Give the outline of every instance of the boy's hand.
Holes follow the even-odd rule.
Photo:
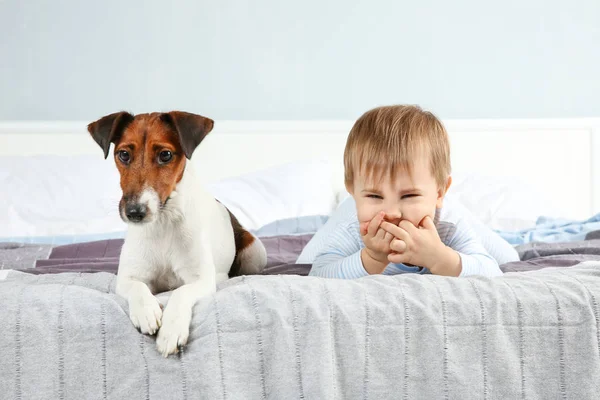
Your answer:
[[[460,272],[460,256],[453,250],[443,244],[439,236],[436,228],[431,218],[427,215],[416,228],[410,221],[402,220],[398,226],[385,221],[381,224],[381,228],[394,236],[390,244],[391,252],[388,257],[389,261],[395,263],[410,264],[427,268],[431,271],[432,274],[457,276]]]
[[[365,247],[361,255],[364,267],[370,274],[377,273],[381,273],[389,263],[388,256],[391,251],[390,244],[394,236],[380,227],[386,213],[380,212],[369,222],[364,223],[360,225],[360,231]]]

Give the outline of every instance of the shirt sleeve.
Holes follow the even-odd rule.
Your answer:
[[[353,228],[342,224],[336,230],[332,232],[326,243],[316,257],[312,265],[309,275],[329,278],[346,279],[354,279],[369,275],[362,264],[361,255],[361,246],[359,240],[353,232]]]
[[[499,276],[503,274],[499,267],[498,263],[486,250],[483,245],[478,239],[474,230],[469,227],[463,220],[456,223],[456,229],[454,234],[450,240],[446,245],[457,251],[461,259],[462,269],[459,276],[462,277],[476,275],[488,276],[489,277]]]

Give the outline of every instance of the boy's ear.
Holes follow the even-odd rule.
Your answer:
[[[447,193],[452,183],[452,178],[450,175],[447,180],[446,186],[444,194]]]
[[[346,190],[349,194],[353,195],[353,185],[354,184],[345,182],[345,186]]]
[[[436,204],[436,208],[442,208],[443,204],[443,200],[450,187],[452,183],[452,177],[448,176],[446,183],[445,188],[440,188],[438,191],[438,196]]]

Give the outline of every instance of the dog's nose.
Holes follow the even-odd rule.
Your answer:
[[[126,215],[129,220],[133,222],[139,222],[143,220],[145,218],[146,214],[146,207],[142,205],[136,204],[132,205],[128,205],[126,208]]]

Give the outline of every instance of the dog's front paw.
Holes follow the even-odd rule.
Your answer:
[[[191,316],[186,316],[182,313],[172,315],[166,313],[165,318],[163,318],[163,323],[158,333],[156,342],[158,351],[165,357],[175,353],[182,349],[187,343],[189,335],[189,327],[191,320]]]
[[[161,326],[162,313],[162,309],[157,299],[153,295],[132,298],[129,305],[130,313],[130,318],[134,326],[140,330],[144,334],[154,335]]]

